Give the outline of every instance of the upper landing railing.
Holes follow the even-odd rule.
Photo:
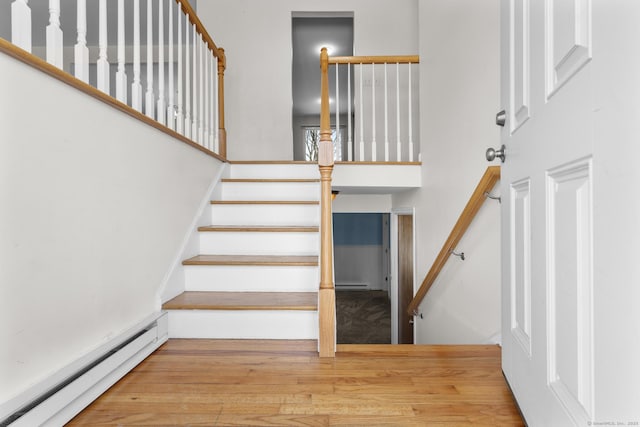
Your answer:
[[[61,9],[59,0],[49,0],[45,9],[44,1],[30,5],[28,0],[14,0],[11,5],[11,42],[14,46],[0,39],[1,50],[107,102],[122,110],[147,121],[142,114],[155,126],[183,139],[204,151],[226,158],[226,134],[224,122],[224,73],[226,66],[224,49],[217,47],[187,0],[81,0],[65,3],[65,9]],[[62,21],[68,24],[64,31],[70,32],[68,15],[75,15],[74,45],[65,49]],[[45,34],[44,51],[42,59],[26,54],[43,50],[31,41],[40,34]],[[44,28],[32,28],[40,19],[31,19],[38,14],[48,14],[48,25]],[[97,48],[89,47],[87,38],[97,38]],[[86,84],[94,86],[99,92],[93,91]],[[145,46],[141,43],[143,31]],[[78,83],[70,74],[84,83]],[[131,113],[131,108],[141,114]],[[115,46],[108,43],[115,40]],[[109,55],[115,56],[114,62]]]
[[[420,155],[417,151],[415,142],[419,139],[418,77],[419,55],[401,56],[355,56],[333,57],[321,54],[321,62],[326,60],[326,67],[322,68],[330,86],[328,99],[320,99],[328,105],[321,105],[321,111],[328,111],[336,160],[382,162],[412,162],[420,160]]]

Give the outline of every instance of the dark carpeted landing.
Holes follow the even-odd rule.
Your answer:
[[[391,314],[390,301],[386,291],[336,291],[337,344],[391,344]]]

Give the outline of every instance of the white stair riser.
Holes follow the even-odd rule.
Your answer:
[[[169,310],[169,338],[236,339],[318,339],[318,317],[316,311],[307,311],[285,310],[278,311],[268,310],[241,310],[237,311],[229,310]]]
[[[236,200],[299,201],[319,200],[320,194],[319,187],[319,183],[315,182],[222,182],[222,200]]]
[[[200,253],[206,254],[253,255],[317,255],[319,250],[319,233],[315,232],[199,232]]]
[[[250,164],[246,165],[240,164],[232,164],[230,171],[230,178],[243,179],[319,179],[319,170],[317,164],[286,164],[282,165],[272,164]]]
[[[212,224],[222,225],[319,225],[320,210],[318,205],[243,205],[212,205]]]
[[[317,292],[319,285],[319,273],[318,267],[312,266],[185,266],[185,273],[186,291],[222,291],[245,292]]]

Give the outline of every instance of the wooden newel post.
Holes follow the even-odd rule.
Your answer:
[[[320,55],[321,75],[321,105],[320,138],[318,160],[321,178],[321,238],[319,308],[319,351],[320,357],[335,357],[336,334],[335,291],[333,279],[333,255],[331,178],[334,162],[330,123],[328,75],[328,58],[327,49],[323,48]]]
[[[227,138],[225,125],[224,102],[224,74],[226,67],[226,56],[223,48],[218,48],[218,103],[219,125],[218,133],[219,143],[219,155],[226,158],[227,153],[226,140]]]

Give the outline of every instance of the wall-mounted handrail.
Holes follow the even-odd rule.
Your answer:
[[[333,252],[331,178],[334,162],[333,143],[331,137],[329,102],[328,58],[327,49],[323,48],[320,56],[321,78],[321,111],[320,140],[318,152],[318,162],[321,178],[321,201],[320,206],[321,212],[320,243],[320,278],[318,311],[319,315],[319,340],[318,345],[320,357],[334,357],[336,342],[336,318]]]
[[[169,134],[177,133],[205,151],[226,159],[226,131],[224,121],[224,72],[227,64],[224,50],[216,45],[198,17],[188,0],[163,1],[159,0],[136,0],[132,2],[99,0],[99,7],[93,16],[85,0],[60,5],[60,0],[49,0],[48,20],[32,19],[31,5],[25,0],[14,0],[11,5],[12,46],[2,43],[2,51],[102,100],[84,85],[71,82],[69,78],[89,84],[89,63],[92,49],[97,55],[95,89],[113,98],[115,102],[107,102],[137,118],[142,118],[126,109],[143,113]],[[73,49],[73,58],[65,58],[60,17],[75,12],[77,27],[74,31],[77,41]],[[42,59],[31,55],[33,48],[31,37],[33,22],[49,21],[46,30],[46,43]],[[87,35],[90,28],[98,29],[99,46],[87,46]],[[110,60],[116,65],[115,87],[110,87]],[[132,15],[133,28],[125,27],[125,15]],[[38,59],[44,60],[62,72],[58,73],[42,64]],[[108,10],[118,13],[116,19],[108,21]],[[118,53],[115,58],[107,58],[110,47]],[[141,67],[148,64],[145,83]],[[133,44],[125,47],[125,35]],[[109,39],[117,41],[115,46],[108,46]],[[140,32],[145,24],[147,28],[146,36]],[[132,66],[133,72],[126,70],[125,65]],[[86,25],[89,20],[98,25]]]
[[[491,166],[488,167],[478,184],[444,244],[440,252],[436,258],[413,299],[406,310],[409,315],[416,313],[419,306],[433,284],[455,248],[458,244],[475,217],[486,198],[485,193],[490,192],[500,178],[500,166]]]
[[[417,139],[418,123],[417,73],[414,69],[420,62],[419,55],[395,55],[391,56],[342,56],[328,57],[327,63],[335,68],[334,92],[331,99],[327,98],[328,105],[333,104],[336,151],[337,160],[355,161],[412,162],[420,155],[415,152],[414,138]]]

